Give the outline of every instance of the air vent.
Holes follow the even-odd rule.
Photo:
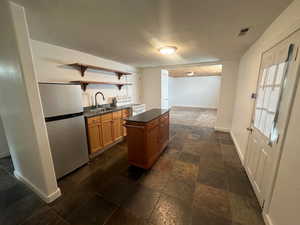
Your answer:
[[[245,28],[241,29],[239,35],[237,36],[243,36],[247,34],[250,29],[248,26],[247,28]]]

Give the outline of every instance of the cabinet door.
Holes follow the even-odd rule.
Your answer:
[[[103,145],[106,146],[112,143],[113,141],[113,121],[104,121],[106,122],[102,122],[102,135]]]
[[[98,124],[93,124],[88,126],[88,131],[89,147],[90,153],[94,153],[100,150],[103,146],[103,144],[101,134],[101,126]]]
[[[156,126],[148,130],[147,135],[147,158],[150,159],[151,159],[156,156],[159,152],[159,126]]]
[[[121,119],[117,119],[113,121],[113,130],[114,140],[116,140],[122,137],[122,121]]]

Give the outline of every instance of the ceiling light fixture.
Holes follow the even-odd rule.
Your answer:
[[[194,74],[194,72],[188,72],[187,75],[189,76],[193,76]]]
[[[159,51],[161,54],[168,55],[174,54],[177,50],[177,47],[173,46],[166,46],[161,48],[160,47]]]

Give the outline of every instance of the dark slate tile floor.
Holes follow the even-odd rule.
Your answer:
[[[63,193],[62,197],[47,205],[10,175],[7,169],[0,168],[1,183],[0,188],[0,224],[35,225],[39,224],[56,225],[154,225],[263,225],[260,208],[251,187],[229,134],[216,132],[211,128],[204,128],[172,124],[171,129],[171,143],[151,170],[147,171],[127,165],[127,142],[120,143],[81,168],[59,181],[59,185]]]

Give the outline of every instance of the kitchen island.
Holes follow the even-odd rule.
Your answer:
[[[169,109],[152,109],[141,114],[127,118],[125,124],[127,131],[128,154],[128,158],[129,164],[142,168],[147,169],[151,168],[158,158],[169,142]]]

